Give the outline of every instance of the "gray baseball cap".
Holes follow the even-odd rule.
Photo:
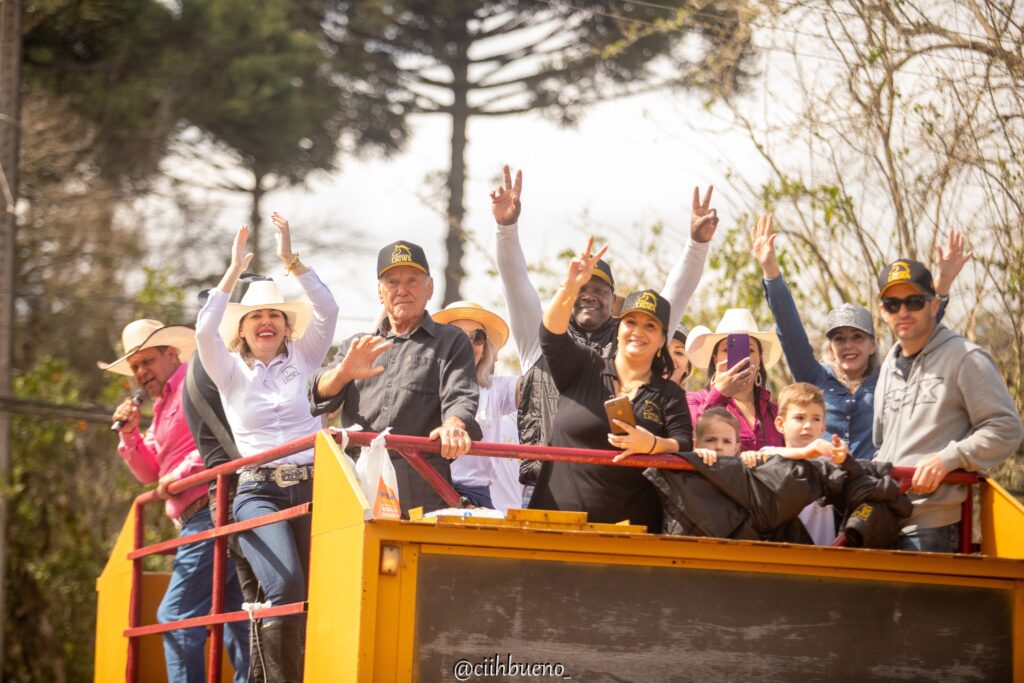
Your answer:
[[[860,330],[873,337],[875,336],[872,315],[866,308],[848,303],[844,303],[840,307],[829,312],[827,319],[827,326],[826,336],[830,336],[836,329],[843,327],[850,327]]]

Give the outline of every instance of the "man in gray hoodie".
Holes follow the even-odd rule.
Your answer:
[[[883,362],[877,387],[874,409],[873,441],[878,450],[876,460],[917,468],[911,487],[913,513],[904,525],[899,549],[954,553],[958,547],[960,506],[967,494],[965,485],[939,485],[948,472],[959,469],[973,471],[995,467],[1012,454],[1024,437],[1021,420],[1000,373],[986,351],[936,322],[940,303],[936,296],[931,274],[922,263],[908,259],[895,260],[879,277],[881,313],[897,340]]]

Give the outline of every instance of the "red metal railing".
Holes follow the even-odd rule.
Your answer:
[[[222,612],[227,566],[226,544],[228,535],[312,513],[311,504],[307,503],[249,520],[227,524],[228,506],[227,478],[242,468],[264,464],[313,447],[316,435],[310,435],[256,455],[229,462],[177,481],[168,487],[169,493],[174,494],[217,479],[217,514],[213,529],[145,546],[144,505],[162,501],[153,490],[140,495],[134,501],[135,519],[134,548],[127,556],[133,563],[129,624],[124,634],[129,640],[126,681],[135,683],[138,677],[140,638],[176,629],[206,626],[211,630],[207,676],[209,683],[220,682],[224,624],[251,619],[246,611]],[[211,613],[206,616],[161,624],[140,625],[142,574],[145,557],[170,551],[184,545],[211,540],[215,540]],[[693,466],[675,455],[634,455],[619,463],[612,462],[615,451],[563,448],[478,442],[473,444],[472,454],[495,457],[634,467],[655,467],[674,470],[694,470]],[[451,485],[423,458],[422,452],[439,452],[439,442],[425,438],[390,434],[385,437],[388,448],[400,453],[428,482],[448,505],[457,507],[461,498]],[[961,552],[970,553],[973,491],[971,485],[979,481],[979,475],[958,471],[947,474],[944,483],[969,485],[961,523]],[[276,617],[299,614],[306,612],[306,602],[271,607],[254,611],[252,618]],[[915,468],[892,467],[891,475],[900,482],[903,492],[909,489]],[[350,431],[347,435],[349,445],[368,446],[377,433]],[[844,545],[844,539],[841,533],[833,545]],[[342,441],[342,432],[334,430],[335,440]]]

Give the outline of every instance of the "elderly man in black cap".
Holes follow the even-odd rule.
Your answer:
[[[994,468],[1012,454],[1024,437],[1020,417],[995,364],[987,352],[937,322],[940,305],[929,269],[916,260],[898,259],[881,272],[879,279],[880,312],[897,340],[881,366],[874,407],[874,444],[878,447],[877,460],[916,468],[911,490],[914,513],[904,523],[899,549],[950,553],[958,548],[960,507],[966,495],[966,486],[940,484],[947,473],[957,469],[972,471]]]
[[[318,372],[310,381],[310,398],[313,415],[340,410],[343,427],[358,424],[376,433],[390,426],[396,434],[422,436],[440,440],[440,457],[428,454],[427,461],[450,482],[450,460],[469,452],[472,439],[480,439],[480,429],[475,420],[479,399],[473,350],[466,335],[455,327],[434,322],[425,308],[433,292],[433,282],[423,248],[410,242],[398,241],[380,249],[377,266],[378,293],[386,314],[373,335],[359,334],[346,341],[330,366]],[[426,511],[446,507],[441,497],[396,453],[392,453],[403,515],[416,506]]]

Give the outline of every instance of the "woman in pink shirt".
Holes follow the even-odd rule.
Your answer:
[[[781,358],[781,346],[775,331],[760,332],[750,311],[746,309],[728,309],[714,333],[705,326],[695,327],[687,338],[686,353],[694,366],[707,369],[708,385],[700,391],[686,394],[693,422],[707,409],[714,406],[723,407],[738,418],[740,426],[741,450],[757,450],[765,446],[784,446],[783,438],[773,423],[778,412],[777,405],[771,401],[771,395],[767,385],[767,369],[775,365]],[[730,368],[728,359],[727,339],[734,334],[747,335],[749,354]]]

